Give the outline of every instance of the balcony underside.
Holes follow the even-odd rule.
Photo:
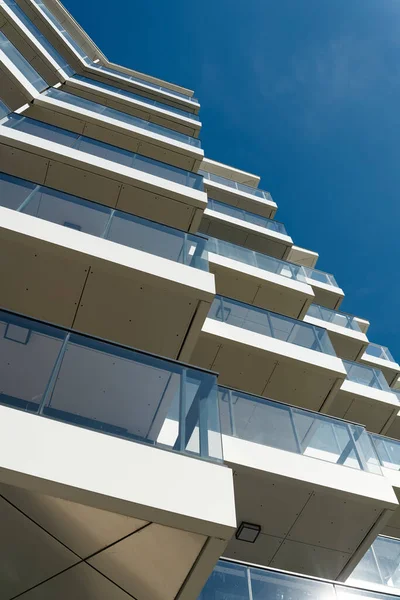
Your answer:
[[[211,198],[259,215],[268,218],[273,218],[276,212],[277,208],[276,204],[272,201],[266,200],[258,196],[238,190],[234,188],[209,180],[205,178],[204,181],[205,188]]]
[[[381,534],[400,539],[400,507],[397,507],[387,524]],[[393,487],[395,493],[398,501],[400,502],[400,471],[392,469],[386,468],[382,469],[384,475],[390,482]]]
[[[140,154],[189,171],[197,171],[204,153],[200,148],[196,148],[183,143],[177,142],[166,136],[154,134],[138,127],[131,126],[114,119],[109,119],[88,110],[84,113],[76,106],[45,96],[36,99],[34,103],[23,113],[24,115],[43,122],[114,145],[132,152],[139,152]]]
[[[389,434],[389,429],[395,418],[399,408],[396,396],[389,392],[373,388],[350,381],[344,381],[332,401],[327,403],[323,411],[328,414],[354,422],[365,426],[367,430],[373,433]]]
[[[343,466],[228,436],[223,436],[223,448],[225,460],[234,470],[235,496],[238,523],[245,522],[261,525],[261,532],[255,543],[248,543],[232,538],[223,556],[252,563],[325,578],[337,579],[344,570],[356,565],[374,539],[382,530],[396,507],[396,498],[390,485],[383,477]]]
[[[216,280],[217,293],[223,296],[266,309],[297,319],[302,319],[306,313],[314,297],[311,287],[305,283],[301,282],[264,270],[210,252],[208,256],[210,271],[215,274]]]
[[[390,425],[385,433],[386,436],[393,438],[397,440],[400,440],[400,411],[398,411],[394,419]]]
[[[0,163],[3,171],[10,174],[103,204],[107,206],[146,218],[186,231],[196,231],[206,204],[206,194],[202,192],[95,156],[56,144],[35,136],[0,126]]]
[[[307,267],[314,268],[316,265],[319,256],[318,253],[296,246],[292,246],[290,250],[288,255],[287,260],[296,264],[302,265]]]
[[[201,122],[168,111],[168,107],[166,105],[165,110],[146,104],[144,98],[143,102],[132,100],[122,95],[117,95],[113,93],[95,86],[95,81],[92,85],[70,77],[60,89],[98,103],[107,105],[112,108],[151,122],[155,124],[170,128],[178,132],[198,138],[201,127]]]
[[[0,555],[3,559],[1,599],[10,600],[17,596],[27,600],[46,600],[80,598],[87,600],[123,600],[134,597],[140,600],[174,600],[181,589],[183,598],[197,595],[235,527],[231,475],[226,468],[47,419],[1,406],[1,422],[0,517],[2,524]],[[227,518],[222,517],[222,503],[211,501],[216,485],[227,508]],[[168,481],[179,479],[178,472],[187,483],[169,486]],[[185,512],[185,502],[193,513]]]
[[[2,283],[0,303],[3,308],[84,332],[162,355],[185,360],[189,357],[208,311],[213,295],[213,277],[208,273],[153,255],[7,209],[1,208],[0,248],[1,252],[0,270]]]
[[[315,303],[324,307],[329,308],[335,310],[339,309],[340,306],[344,297],[344,292],[339,288],[322,283],[308,277],[306,279],[308,284],[311,285],[315,296]]]
[[[362,355],[368,344],[368,340],[365,334],[343,327],[334,324],[311,316],[306,316],[303,320],[306,322],[317,326],[326,328],[330,339],[337,355],[339,357],[346,360],[355,361]]]
[[[207,235],[236,244],[255,251],[280,259],[285,259],[289,253],[292,243],[291,238],[287,235],[281,234],[262,227],[253,225],[247,222],[231,216],[225,215],[214,210],[207,208],[204,213],[199,231]]]
[[[303,348],[208,318],[205,322],[191,359],[193,364],[219,372],[219,384],[276,400],[317,411],[331,395],[335,394],[345,376],[341,361],[335,357]]]
[[[5,66],[0,64],[1,95],[1,98],[13,112],[28,102],[32,101],[32,96],[24,86],[20,84],[7,68]]]

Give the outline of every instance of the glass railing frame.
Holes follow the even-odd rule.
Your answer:
[[[375,358],[379,360],[383,360],[387,362],[391,362],[392,363],[397,364],[397,361],[395,360],[388,347],[378,344],[369,342],[368,345],[365,350],[364,353],[367,357]],[[375,355],[368,352],[368,349],[372,347],[373,348],[379,348],[384,356],[375,356]]]
[[[322,306],[318,304],[312,303],[309,307],[305,316],[308,316],[312,318],[317,318],[327,323],[331,323],[339,327],[357,332],[358,333],[362,333],[360,327],[356,321],[356,317],[339,311]],[[344,317],[347,322],[345,326],[337,323],[331,320],[325,319],[323,315],[323,311],[325,311],[333,316],[337,315],[340,317]],[[318,309],[319,316],[315,316],[310,314],[310,310],[315,310],[313,309]]]
[[[204,190],[203,178],[198,173],[187,170],[132,151],[126,150],[117,146],[74,132],[64,128],[46,123],[42,121],[12,112],[2,124],[9,129],[26,133],[24,130],[11,124],[24,121],[33,122],[40,129],[52,131],[60,131],[62,136],[66,134],[74,138],[73,143],[69,145],[65,144],[58,140],[52,142],[60,145],[65,148],[74,149],[85,154],[128,168],[135,169],[139,171],[175,184],[183,186],[193,190],[203,192]],[[106,148],[118,155],[130,156],[131,163],[127,165],[125,163],[116,161],[111,158],[105,158],[97,154],[91,153],[86,150],[82,150],[79,146],[81,142],[86,142],[90,145]],[[185,183],[180,182],[166,177],[159,174],[149,173],[139,166],[136,166],[136,161],[141,159],[153,165],[172,173],[177,173],[185,179]],[[27,133],[27,135],[31,135],[47,141],[47,138],[34,133]],[[190,181],[193,181],[193,186],[188,185]]]
[[[269,202],[273,202],[271,194],[267,191],[244,184],[241,184],[235,181],[225,177],[208,172],[203,169],[199,169],[199,173],[203,176],[205,181],[213,181],[234,189],[263,199]],[[223,180],[227,183],[222,182],[217,180]]]
[[[219,390],[227,393],[228,399],[229,414],[231,429],[234,433],[231,435],[224,432],[220,415],[220,426],[221,434],[238,439],[242,439],[236,433],[235,418],[233,414],[231,397],[233,393],[259,404],[264,405],[269,404],[281,406],[289,412],[291,425],[293,432],[297,448],[297,452],[283,449],[282,451],[289,452],[324,462],[331,462],[317,457],[312,457],[304,455],[304,451],[296,429],[296,425],[293,415],[294,412],[305,413],[320,421],[333,422],[337,422],[343,424],[346,428],[359,466],[359,470],[369,473],[373,473],[368,466],[368,462],[365,458],[363,450],[357,444],[359,438],[364,434],[369,437],[371,436],[364,426],[358,423],[309,409],[254,394],[241,390],[227,386],[218,384],[217,389],[219,406],[222,401],[220,397]],[[375,451],[376,464],[381,467],[382,465],[377,452],[375,445],[371,439],[371,446],[373,451]],[[360,434],[356,440],[351,427],[351,425],[360,429]],[[355,469],[348,465],[337,462],[329,464],[335,464],[349,468]],[[277,448],[275,446],[261,443],[260,445],[273,448]],[[342,460],[346,460],[345,450],[343,452]],[[381,471],[378,475],[382,475]]]
[[[36,323],[40,328],[61,334],[57,338],[63,340],[52,369],[37,411],[30,410],[26,408],[12,407],[0,401],[0,405],[24,412],[71,425],[113,437],[172,452],[177,452],[185,456],[219,464],[224,464],[221,432],[220,427],[217,391],[218,383],[218,373],[212,370],[195,366],[189,363],[164,356],[98,336],[94,336],[77,330],[23,314],[0,308],[0,321],[4,315],[9,315],[10,320],[22,321]],[[98,347],[106,347],[115,348],[121,353],[135,354],[172,366],[170,373],[182,373],[182,385],[186,385],[186,372],[197,372],[206,374],[214,378],[214,387],[216,391],[216,412],[219,430],[216,432],[220,438],[221,457],[204,456],[203,451],[209,451],[208,433],[213,430],[208,429],[204,433],[204,422],[205,414],[201,415],[202,410],[199,403],[199,454],[184,449],[184,443],[188,443],[191,435],[186,432],[179,422],[179,432],[177,440],[173,447],[169,447],[164,444],[150,443],[118,435],[94,428],[84,426],[77,423],[55,418],[45,414],[46,405],[56,385],[58,375],[62,366],[62,361],[71,338],[80,338],[87,341],[87,345],[81,343],[82,347],[94,349],[98,351]],[[188,419],[190,411],[186,412],[186,400],[181,390],[179,394],[179,413],[181,418],[185,415],[185,424]],[[201,431],[201,421],[203,417],[203,431]],[[115,356],[119,356],[116,351]]]
[[[97,116],[108,118],[127,126],[140,128],[145,132],[149,134],[155,134],[172,140],[180,142],[197,149],[201,150],[201,140],[169,128],[119,110],[69,92],[63,89],[51,87],[43,91],[43,96],[53,99],[90,112]],[[88,107],[78,105],[78,103],[68,99],[70,95],[72,99],[77,98],[83,103],[88,103]],[[118,114],[124,115],[127,119],[122,118],[118,118]],[[89,106],[93,105],[101,110],[95,110]],[[131,124],[129,118],[133,121]]]
[[[267,230],[276,233],[289,237],[284,224],[281,222],[276,220],[261,216],[236,206],[231,205],[220,201],[210,197],[208,197],[208,203],[207,207],[208,209],[218,213],[236,218],[245,222]],[[222,210],[218,210],[219,205],[226,206],[228,210],[234,213],[236,212],[238,215],[226,213]],[[265,222],[263,225],[256,223],[250,219],[246,219],[246,215],[248,215],[256,220],[261,220]]]
[[[386,435],[382,435],[374,433],[369,433],[373,445],[380,464],[382,468],[386,468],[391,470],[400,471],[400,457],[399,457],[398,464],[393,461],[392,463],[393,465],[397,464],[397,468],[393,468],[385,465],[385,462],[382,456],[377,444],[377,440],[382,440],[383,444],[384,442],[385,449],[390,459],[390,454],[386,448],[386,444],[393,444],[399,447],[399,454],[400,456],[400,440],[393,438],[389,437]]]
[[[337,358],[337,356],[329,337],[327,330],[325,328],[312,324],[265,309],[217,294],[216,294],[210,308],[207,318],[229,324],[224,318],[219,319],[209,316],[215,306],[220,304],[215,313],[225,314],[225,310],[224,301],[232,304],[244,307],[248,310],[264,314],[265,313],[269,328],[273,333],[274,329],[271,320],[271,315],[276,318],[293,323],[293,326],[303,327],[309,329],[320,331],[322,336],[325,340],[332,353],[324,351],[320,340],[314,332],[315,341],[319,349],[317,350],[303,346],[292,341],[281,340],[273,335],[268,335],[264,333],[258,333],[260,335],[288,343],[309,350],[315,351],[326,356]],[[231,326],[258,334],[257,331],[236,325]],[[231,311],[228,307],[229,315]],[[290,337],[291,331],[288,337]]]
[[[0,190],[1,188],[1,181],[14,180],[17,186],[19,182],[24,182],[31,185],[32,189],[17,208],[8,208],[22,214],[26,214],[50,223],[56,223],[37,215],[32,215],[25,210],[35,198],[35,193],[53,193],[59,200],[75,204],[76,203],[88,209],[98,210],[108,215],[101,235],[97,235],[89,232],[81,232],[87,235],[91,235],[95,238],[101,239],[130,248],[151,254],[151,251],[138,249],[134,245],[129,246],[121,242],[108,237],[114,219],[119,218],[126,219],[155,231],[170,233],[182,239],[182,246],[180,254],[182,254],[182,260],[174,260],[173,258],[154,253],[153,256],[158,256],[186,266],[200,270],[204,272],[208,272],[208,257],[206,249],[207,238],[200,234],[195,234],[188,232],[148,219],[129,213],[115,209],[109,206],[98,203],[43,185],[18,177],[4,173],[0,171]],[[191,243],[195,244],[195,251],[190,255],[187,249]],[[191,256],[190,262],[185,262],[185,258]],[[0,200],[0,206],[2,206],[1,199]]]
[[[346,359],[342,359],[347,375],[345,381],[349,381],[354,383],[382,391],[388,392],[392,392],[392,391],[383,374],[380,370],[374,367],[360,363],[355,361],[351,361]],[[358,368],[362,371],[363,370],[367,370],[371,372],[373,376],[371,380],[375,381],[379,385],[377,386],[369,385],[365,383],[361,383],[358,381],[353,380],[349,378],[349,373],[348,369],[346,365],[350,365],[350,370],[351,367]],[[378,376],[381,375],[381,377]],[[400,403],[399,406],[400,409]]]

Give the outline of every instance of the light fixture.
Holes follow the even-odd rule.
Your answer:
[[[236,539],[250,543],[254,543],[261,531],[261,526],[254,524],[246,522],[242,522],[237,530],[235,535]]]

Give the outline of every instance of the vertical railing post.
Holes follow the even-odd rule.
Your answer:
[[[291,407],[288,407],[290,420],[296,444],[299,454],[303,454],[303,451],[301,443],[299,439],[295,423],[294,421],[293,410]]]
[[[43,394],[43,396],[38,409],[38,414],[43,414],[44,409],[47,402],[51,396],[54,389],[55,384],[59,374],[63,360],[67,347],[70,337],[70,333],[68,333],[62,343],[59,353],[55,362],[47,385]]]
[[[210,397],[208,395],[202,396],[199,401],[199,414],[198,418],[199,434],[199,453],[201,457],[207,458],[209,455],[208,422],[209,405]]]
[[[18,206],[17,212],[20,212],[24,210],[29,203],[33,198],[35,194],[39,191],[42,186],[40,185],[36,185],[34,189],[30,192],[26,198],[19,207]]]
[[[110,215],[105,227],[103,234],[100,236],[106,240],[111,226],[112,220],[115,214],[115,209],[113,209],[110,211]]]
[[[233,437],[237,437],[235,419],[233,409],[233,405],[232,392],[230,389],[227,391],[228,395],[228,399],[229,415],[231,431]]]
[[[178,435],[179,443],[179,448],[178,448],[181,452],[185,451],[186,443],[186,382],[187,384],[186,375],[186,368],[183,368],[181,373],[179,393],[179,431]]]

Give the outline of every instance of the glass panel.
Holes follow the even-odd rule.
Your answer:
[[[213,571],[201,593],[197,600],[250,600],[247,573],[248,569],[241,565],[223,561],[219,561]]]
[[[20,20],[23,24],[30,32],[36,40],[47,52],[53,59],[57,65],[63,69],[68,76],[73,76],[74,71],[61,55],[58,53],[52,45],[36,26],[32,22],[19,6],[13,1],[7,1],[7,3],[16,18]]]
[[[66,334],[61,330],[20,317],[0,311],[0,403],[28,411],[37,412],[46,389]]]
[[[150,122],[123,112],[66,92],[55,88],[51,88],[46,91],[45,95],[75,106],[122,122],[126,124],[148,130],[163,136],[171,138],[193,146],[200,147],[201,144],[199,140],[187,135],[180,133],[159,125]]]
[[[208,258],[205,249],[205,239],[199,236],[188,234],[170,227],[114,210],[102,205],[20,179],[0,173],[0,205],[79,231],[101,237],[120,244],[134,248],[206,271],[208,270]]]
[[[386,391],[390,391],[390,389],[385,378],[380,370],[353,362],[345,360],[343,361],[347,374],[347,380],[370,387],[380,389]]]
[[[208,251],[252,266],[289,278],[305,282],[305,276],[302,267],[256,252],[232,243],[223,241],[216,238],[209,237],[206,246]]]
[[[388,438],[376,435],[370,434],[377,452],[380,462],[383,467],[392,469],[396,470],[400,470],[400,441],[395,440]]]
[[[272,201],[272,198],[270,193],[266,191],[256,188],[242,184],[240,184],[230,179],[211,173],[209,173],[203,170],[199,170],[198,173],[204,176],[204,178],[221,184],[244,192],[261,198],[265,200]]]
[[[47,88],[47,84],[37,72],[17,49],[0,30],[0,50],[4,52],[7,57],[20,72],[37,91],[41,92]]]
[[[252,600],[335,600],[334,588],[332,584],[293,576],[281,573],[263,570],[264,569],[251,568],[250,571],[252,595]]]
[[[208,208],[215,211],[253,224],[285,235],[287,234],[284,224],[258,215],[216,200],[209,198],[208,201]]]
[[[0,402],[17,408],[41,413],[45,416],[128,439],[206,458],[222,460],[222,448],[218,413],[216,375],[153,356],[39,323],[32,320],[0,312]]]
[[[386,360],[392,362],[396,362],[392,355],[387,347],[382,346],[375,344],[369,344],[365,350],[365,354],[372,356],[379,359]]]
[[[8,106],[0,99],[0,120],[4,118],[6,116],[11,112]]]
[[[177,167],[149,158],[134,153],[103,142],[74,133],[30,118],[12,114],[8,118],[3,125],[58,143],[93,155],[102,158],[149,173],[192,188],[203,190],[203,179],[198,174],[186,171]]]
[[[318,282],[335,287],[339,287],[333,275],[329,274],[325,272],[310,268],[311,267],[303,267],[305,271],[307,278],[311,279]]]
[[[1,173],[0,174],[0,202],[1,206],[11,209],[17,210],[23,202],[38,186],[33,183]]]
[[[252,331],[314,350],[335,356],[335,352],[325,329],[287,317],[230,299],[224,298],[217,295],[212,304],[208,317],[222,321]]]
[[[176,108],[148,98],[135,93],[126,91],[114,86],[80,75],[75,75],[74,79],[88,83],[97,87],[128,98],[142,102],[149,105],[158,107],[164,110],[178,114],[194,120],[199,121],[199,116],[184,110]]]
[[[378,461],[370,439],[363,427],[305,410],[293,407],[271,400],[250,395],[219,386],[218,390],[222,433],[251,442],[284,450],[352,468],[364,470],[382,475]]]
[[[327,322],[330,322],[336,325],[354,330],[355,331],[362,332],[358,324],[353,316],[344,313],[340,313],[330,309],[315,304],[311,304],[308,310],[307,315],[308,316],[323,320]]]

